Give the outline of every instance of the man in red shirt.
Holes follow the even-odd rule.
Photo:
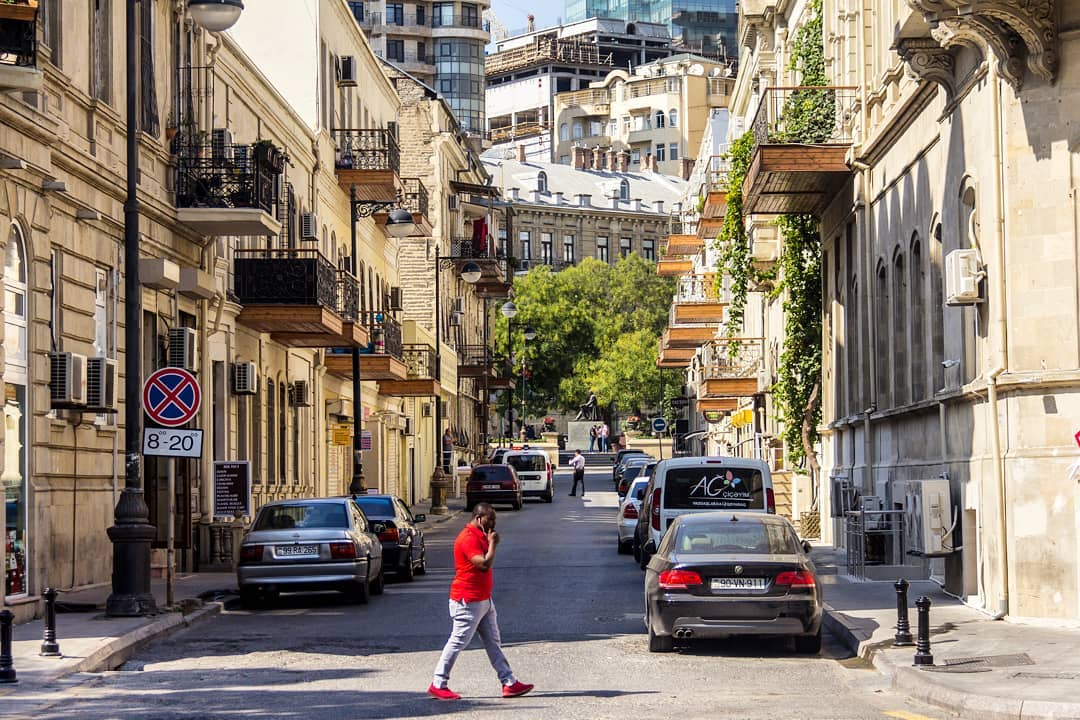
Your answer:
[[[450,588],[449,610],[453,623],[452,631],[435,669],[433,682],[428,690],[428,694],[440,700],[457,700],[461,697],[448,688],[449,675],[460,652],[468,646],[475,634],[479,634],[491,663],[497,673],[502,686],[502,697],[507,698],[521,696],[532,690],[534,686],[516,680],[500,646],[501,642],[496,610],[491,596],[493,581],[491,570],[499,537],[495,531],[496,513],[488,503],[480,503],[475,506],[471,520],[459,534],[454,545],[455,576]]]

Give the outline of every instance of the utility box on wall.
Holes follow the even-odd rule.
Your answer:
[[[967,305],[981,302],[981,280],[985,277],[985,273],[981,268],[979,251],[974,249],[962,249],[949,252],[945,258],[945,293],[947,305]]]
[[[910,481],[905,484],[904,505],[904,543],[906,553],[926,557],[944,556],[952,553],[954,545],[952,540],[953,516],[949,483],[948,479],[934,479],[930,480]]]

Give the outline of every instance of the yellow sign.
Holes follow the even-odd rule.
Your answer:
[[[351,445],[352,439],[352,425],[345,423],[338,423],[333,425],[331,430],[332,436],[331,443],[336,446],[346,446]]]
[[[731,417],[731,422],[734,427],[738,428],[750,425],[753,423],[753,410],[749,408],[744,408],[733,413]]]

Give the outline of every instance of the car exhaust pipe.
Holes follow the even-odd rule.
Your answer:
[[[678,639],[689,639],[693,637],[693,630],[691,629],[681,628],[674,631],[674,637]]]

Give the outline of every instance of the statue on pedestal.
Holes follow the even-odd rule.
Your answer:
[[[597,400],[594,392],[590,391],[589,397],[586,403],[579,406],[579,412],[575,418],[575,421],[580,420],[600,420],[597,404]]]

